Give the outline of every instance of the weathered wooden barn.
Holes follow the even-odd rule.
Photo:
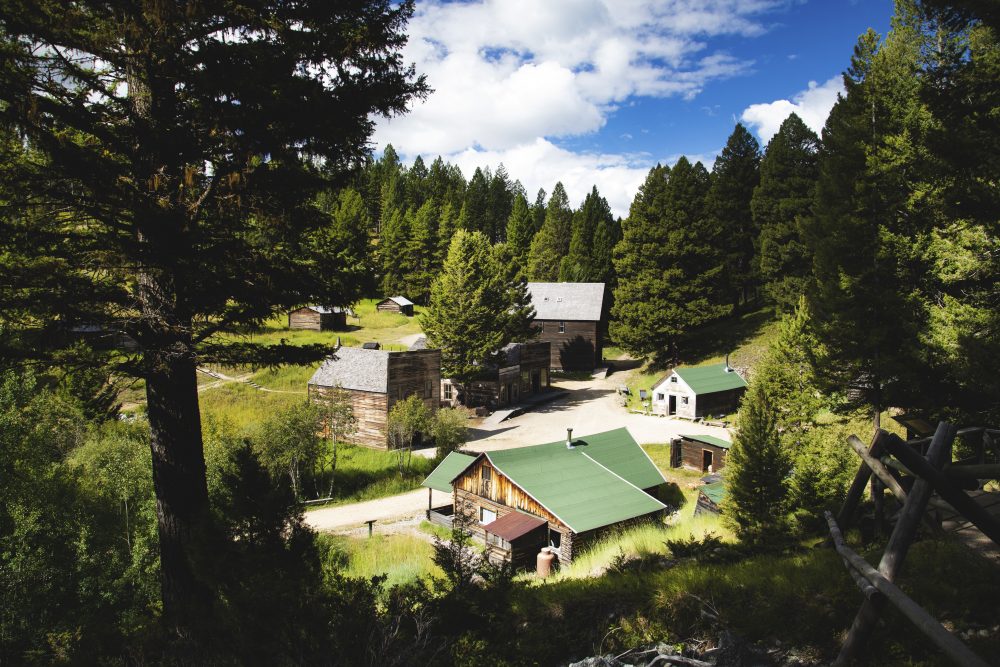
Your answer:
[[[498,364],[485,367],[482,377],[463,384],[448,378],[442,379],[442,400],[451,406],[462,405],[469,407],[485,406],[493,410],[514,405],[524,399],[546,390],[549,386],[550,342],[512,343],[504,347],[502,359]]]
[[[402,296],[393,296],[384,299],[376,304],[376,309],[379,311],[400,313],[404,315],[412,317],[414,313],[413,309],[414,305],[410,300]]]
[[[336,307],[314,306],[305,306],[288,312],[288,328],[293,329],[323,331],[332,330],[342,330],[346,328],[346,317],[348,313],[347,309]]]
[[[440,465],[423,483],[426,487],[453,493],[452,511],[465,517],[476,534],[486,542],[488,556],[494,560],[510,560],[517,566],[531,566],[541,547],[551,547],[561,562],[568,562],[586,546],[610,530],[640,522],[661,520],[667,507],[656,498],[665,482],[660,472],[625,428],[574,438],[547,444],[481,453],[470,461],[459,459]]]
[[[440,404],[440,376],[441,356],[439,350],[431,350],[396,352],[340,347],[334,356],[326,360],[308,382],[309,400],[322,405],[337,387],[349,392],[358,429],[349,440],[358,444],[385,449],[389,447],[388,434],[388,415],[394,404],[412,395],[420,396],[429,408],[436,410]]]
[[[605,283],[553,283],[529,282],[528,287],[536,314],[533,323],[541,329],[537,340],[551,343],[551,368],[572,371],[591,371],[600,366],[603,359],[603,342],[607,327],[607,313],[605,307]]]
[[[656,414],[694,419],[732,413],[738,408],[740,399],[745,391],[747,384],[743,377],[726,363],[690,367],[677,367],[652,387],[652,411]]]
[[[696,434],[698,435],[683,435],[671,442],[671,467],[684,467],[709,472],[715,472],[724,468],[731,443],[723,439],[714,436]]]

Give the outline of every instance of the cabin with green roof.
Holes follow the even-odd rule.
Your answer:
[[[708,473],[716,472],[725,467],[726,461],[731,444],[729,441],[710,435],[695,434],[691,435],[682,435],[671,442],[671,467],[685,467]]]
[[[747,383],[740,373],[725,363],[697,366],[684,366],[676,368],[652,387],[652,411],[663,416],[675,416],[692,420],[733,413],[737,409],[741,398],[747,387]]]
[[[532,565],[540,549],[548,545],[562,562],[568,562],[585,545],[610,530],[642,521],[662,520],[667,506],[656,497],[666,480],[625,428],[576,438],[569,429],[567,439],[547,444],[481,453],[469,462],[445,459],[422,484],[429,488],[446,489],[441,480],[448,477],[454,500],[454,512],[465,515],[473,532],[485,540],[489,558],[496,560],[510,560],[517,566]]]

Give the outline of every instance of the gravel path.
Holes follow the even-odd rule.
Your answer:
[[[673,437],[684,434],[714,435],[730,441],[732,436],[724,429],[677,419],[627,413],[619,404],[615,387],[627,383],[628,370],[600,379],[557,381],[559,387],[571,391],[567,397],[493,426],[484,426],[479,419],[470,429],[471,438],[464,449],[477,452],[498,450],[565,439],[567,426],[574,428],[574,436],[584,436],[625,426],[640,444],[666,443]],[[427,509],[427,489],[421,489],[407,493],[370,501],[310,511],[306,514],[306,522],[319,531],[351,532],[372,518],[377,521],[376,527],[404,519],[409,521]],[[435,491],[433,501],[435,507],[451,503],[451,496]],[[422,450],[421,455],[433,455],[433,450]]]

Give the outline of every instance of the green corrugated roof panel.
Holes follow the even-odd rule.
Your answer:
[[[712,502],[716,505],[719,505],[724,499],[727,493],[726,482],[722,481],[705,485],[698,490],[707,497]]]
[[[453,493],[451,481],[475,460],[475,457],[451,451],[446,457],[428,476],[420,485],[447,493]]]
[[[708,444],[728,450],[732,446],[731,442],[709,435],[681,435],[682,438]]]
[[[564,441],[528,447],[486,453],[494,466],[565,523],[576,533],[583,532],[661,510],[664,505],[641,490],[664,483],[663,477],[625,429],[574,439],[574,448],[567,449]]]
[[[726,372],[727,367],[725,363],[689,367],[680,367],[674,370],[681,378],[697,394],[707,394],[741,388],[747,386],[746,381],[734,370]]]

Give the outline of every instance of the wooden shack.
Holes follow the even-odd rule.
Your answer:
[[[347,310],[339,307],[313,306],[305,306],[288,312],[288,329],[323,331],[332,330],[342,330],[346,328],[346,322]]]
[[[338,388],[349,393],[357,424],[357,431],[347,439],[353,443],[384,449],[388,449],[388,413],[396,403],[412,395],[420,396],[430,409],[435,410],[440,406],[440,379],[441,355],[439,350],[429,350],[398,352],[342,347],[314,373],[308,384],[309,400],[321,405],[328,400],[329,395]]]
[[[411,317],[414,315],[413,307],[414,303],[402,296],[393,296],[384,299],[376,304],[376,310],[386,312],[396,312]]]
[[[561,562],[568,562],[586,546],[611,530],[641,522],[661,520],[667,507],[654,497],[666,481],[656,467],[627,431],[623,428],[580,438],[567,437],[564,441],[479,454],[456,474],[451,468],[447,474],[453,477],[447,482],[453,491],[454,513],[463,515],[472,527],[472,532],[487,544],[487,553],[493,560],[506,560],[522,566],[530,566],[543,545],[551,547]],[[433,472],[423,484],[432,488],[444,488]]]
[[[449,378],[442,380],[442,400],[450,406],[463,405],[470,407],[487,407],[492,410],[514,405],[549,388],[550,342],[511,343],[502,350],[499,362],[485,366],[482,377],[462,384]]]
[[[731,443],[715,436],[699,434],[695,435],[683,435],[671,442],[671,466],[677,468],[682,467],[708,472],[716,472],[725,467],[726,459]]]
[[[651,406],[654,413],[663,416],[676,416],[693,420],[716,415],[725,415],[736,411],[741,397],[746,390],[747,384],[743,377],[726,363],[689,367],[678,367],[653,385]]]
[[[538,340],[550,343],[550,368],[571,371],[592,371],[603,363],[603,342],[607,327],[607,315],[605,307],[605,283],[552,283],[528,282],[528,288],[536,314],[533,322],[539,329]]]

